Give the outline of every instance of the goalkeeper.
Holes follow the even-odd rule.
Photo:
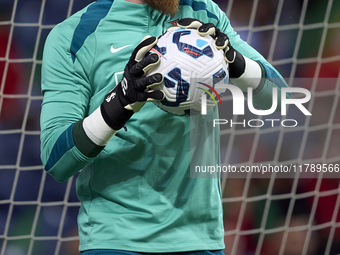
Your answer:
[[[254,102],[258,107],[267,108],[271,103],[271,88],[286,86],[281,76],[259,53],[242,40],[232,28],[226,15],[210,0],[98,0],[56,26],[49,35],[45,43],[42,71],[42,92],[44,96],[41,115],[41,157],[46,171],[62,183],[81,170],[76,182],[77,194],[81,203],[78,218],[80,249],[83,255],[101,254],[169,253],[198,251],[202,254],[223,254],[224,236],[220,182],[219,178],[206,178],[190,179],[189,166],[190,157],[189,144],[189,118],[174,116],[163,111],[148,101],[163,100],[163,93],[151,88],[163,81],[163,76],[158,73],[145,78],[144,73],[158,64],[160,58],[155,54],[145,55],[157,41],[157,37],[176,23],[183,27],[196,28],[202,36],[213,36],[216,40],[216,47],[224,50],[232,82],[244,91],[251,86],[254,91]],[[219,160],[218,149],[205,152],[206,158]],[[217,128],[212,135],[211,140],[219,136]]]

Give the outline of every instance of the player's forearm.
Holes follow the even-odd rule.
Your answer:
[[[78,131],[79,136],[77,140],[79,140],[79,147],[83,151],[90,147],[93,148],[89,150],[90,153],[96,151],[96,150],[104,147],[111,139],[115,135],[118,130],[116,130],[110,127],[105,120],[101,108],[103,106],[99,106],[93,113],[87,117],[79,124]],[[82,140],[88,141],[82,145],[81,143]]]
[[[53,178],[59,182],[64,182],[66,181],[94,160],[94,158],[89,158],[85,157],[75,146],[69,150],[48,170],[47,171]]]
[[[53,144],[51,143],[53,138],[53,133],[58,133],[55,129],[49,136],[49,140],[46,136],[42,136],[42,144],[41,148],[42,156],[42,160],[46,171],[54,177],[57,181],[62,182],[66,181],[84,167],[89,164],[93,161],[95,156],[100,152],[102,148],[96,148],[92,145],[92,150],[89,156],[85,155],[79,149],[79,139],[81,136],[77,134],[81,121],[74,124],[70,125],[65,131],[60,134]],[[41,133],[46,133],[47,131],[43,129]]]
[[[71,177],[94,160],[96,156],[100,153],[108,142],[117,131],[114,130],[107,126],[106,122],[101,121],[96,111],[83,120],[78,121],[67,128],[56,140],[54,144],[50,142],[43,140],[41,149],[42,151],[42,160],[46,171],[58,181],[61,182],[65,182]],[[52,139],[53,134],[50,134],[49,139]],[[58,132],[55,130],[49,132],[56,133]],[[42,138],[48,139],[45,135]],[[90,137],[86,134],[90,132]],[[45,133],[48,131],[44,130],[42,131]]]
[[[230,79],[232,83],[240,88],[243,92],[247,92],[248,88],[251,88],[253,93],[253,103],[255,107],[262,109],[267,109],[271,108],[272,104],[273,92],[273,88],[276,88],[277,94],[277,104],[276,111],[280,111],[281,101],[281,87],[287,87],[287,85],[282,77],[280,77],[275,69],[268,65],[265,68],[265,64],[252,60],[242,55],[237,51],[236,58],[234,62],[229,65]],[[269,75],[266,70],[266,69],[269,70]]]
[[[94,112],[85,118],[69,126],[65,131],[58,136],[58,134],[58,130],[64,127],[60,127],[49,132],[44,129],[42,131],[43,134],[49,133],[49,135],[43,135],[42,138],[42,159],[46,171],[54,177],[57,181],[64,182],[84,167],[92,162],[98,154],[102,151],[105,146],[111,139],[117,131],[108,125],[102,114],[101,107],[100,105]],[[116,108],[114,118],[118,114],[119,116],[123,115]],[[56,136],[58,138],[52,138]],[[55,141],[53,145],[53,140]]]
[[[266,78],[265,70],[262,65],[255,61],[246,57],[239,53],[240,52],[235,51],[236,55],[235,61],[229,64],[229,71],[230,81],[235,85],[239,87],[243,92],[247,91],[248,87],[250,87],[254,90],[259,90],[263,86],[264,78]]]
[[[104,120],[99,106],[96,111],[95,111],[83,120],[78,121],[66,129],[58,138],[53,147],[45,164],[44,163],[46,171],[54,177],[57,181],[64,182],[84,167],[93,161],[96,156],[102,151],[105,146],[115,134],[117,130],[112,129]],[[44,153],[44,148],[42,148]]]

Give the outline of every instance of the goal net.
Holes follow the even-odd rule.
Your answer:
[[[236,117],[221,111],[222,118],[228,120],[228,124],[221,125],[221,157],[223,165],[231,165],[237,168],[255,166],[261,168],[289,167],[294,174],[281,174],[275,171],[262,176],[249,172],[240,177],[231,175],[223,176],[221,186],[223,199],[226,255],[267,254],[293,255],[334,254],[340,253],[340,192],[338,167],[340,163],[340,107],[339,100],[340,76],[340,1],[333,0],[216,0],[242,38],[259,51],[280,72],[291,87],[303,88],[311,92],[311,99],[303,105],[313,116],[305,116],[297,106],[289,105],[287,116],[275,115],[269,117],[280,121],[268,122],[266,116],[259,117],[247,111],[245,115]],[[65,183],[58,183],[44,171],[40,160],[39,119],[41,102],[40,83],[42,51],[46,36],[55,25],[91,2],[90,0],[1,0],[0,5],[0,254],[6,255],[37,254],[78,254],[78,237],[76,220],[79,204],[75,191],[75,176]],[[222,103],[232,107],[231,98],[227,95]]]

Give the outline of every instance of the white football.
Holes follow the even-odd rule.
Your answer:
[[[198,34],[196,29],[188,29],[176,28],[166,32],[160,36],[157,44],[150,51],[155,52],[161,57],[160,65],[147,75],[159,72],[164,75],[164,81],[161,85],[152,88],[163,90],[165,94],[165,100],[154,102],[158,107],[169,113],[177,115],[190,115],[190,111],[201,111],[202,96],[206,96],[206,109],[208,110],[214,107],[220,100],[220,96],[224,93],[225,88],[216,85],[221,83],[224,84],[228,83],[229,74],[228,73],[228,65],[225,61],[223,51],[216,49],[214,39],[210,36],[203,37]]]

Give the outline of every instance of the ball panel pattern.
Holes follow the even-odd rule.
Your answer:
[[[160,65],[149,74],[159,72],[164,75],[164,83],[154,88],[163,90],[165,94],[165,100],[155,103],[158,107],[167,112],[177,115],[188,115],[190,110],[200,111],[201,107],[202,95],[206,95],[207,99],[207,111],[215,106],[218,101],[218,95],[221,96],[226,89],[210,89],[207,87],[214,88],[219,83],[227,83],[229,78],[228,71],[228,65],[225,61],[223,51],[216,49],[214,40],[211,36],[202,37],[193,29],[185,29],[179,28],[165,32],[160,36],[158,42],[151,51],[159,54],[161,58]]]

